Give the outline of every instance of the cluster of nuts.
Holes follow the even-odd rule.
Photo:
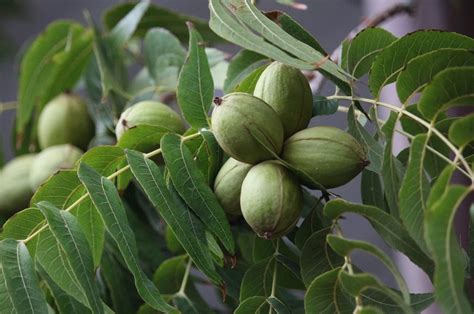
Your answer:
[[[214,190],[217,197],[227,214],[232,216],[242,214],[245,220],[258,235],[266,239],[278,238],[288,233],[298,221],[303,207],[303,194],[301,184],[316,189],[315,182],[327,188],[334,188],[345,184],[354,178],[368,164],[366,153],[361,145],[351,135],[337,128],[324,126],[306,128],[312,117],[312,93],[307,79],[299,70],[274,61],[263,72],[257,82],[253,95],[245,93],[231,93],[217,99],[212,115],[212,130],[220,146],[230,157],[219,171],[215,181]],[[274,157],[278,156],[299,173],[293,173]]]
[[[86,103],[77,95],[66,93],[58,96],[46,104],[39,117],[37,130],[39,147],[43,150],[36,154],[22,155],[8,162],[0,172],[0,210],[0,214],[10,215],[15,212],[28,206],[30,198],[42,183],[59,170],[73,168],[76,162],[81,156],[94,134],[94,124],[88,113]]]

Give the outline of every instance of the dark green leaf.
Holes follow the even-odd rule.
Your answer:
[[[464,274],[466,261],[462,250],[458,242],[454,229],[454,220],[457,209],[462,201],[469,193],[469,189],[464,186],[445,186],[445,192],[432,197],[437,201],[430,202],[425,215],[425,239],[434,258],[435,263],[434,284],[436,301],[445,313],[470,313],[472,310],[467,297],[464,291]],[[433,187],[432,193],[438,190]]]
[[[88,191],[93,202],[99,211],[106,227],[106,228],[118,246],[124,260],[135,278],[135,284],[140,295],[145,301],[154,308],[161,311],[173,311],[173,308],[165,303],[156,287],[139,266],[138,253],[134,235],[128,223],[124,208],[117,191],[115,187],[111,181],[103,177],[87,164],[81,163],[78,172],[79,178],[83,183]]]
[[[433,272],[433,265],[430,259],[418,246],[415,241],[411,238],[406,230],[396,218],[378,208],[372,206],[360,205],[347,202],[341,199],[336,199],[327,203],[324,209],[324,215],[331,219],[335,219],[344,213],[355,213],[365,217],[384,240],[391,246],[402,252],[429,275]]]
[[[419,92],[441,71],[447,68],[453,67],[474,66],[474,51],[462,49],[446,48],[442,48],[413,58],[399,74],[396,82],[398,95],[401,101],[404,102],[408,101],[415,93]]]
[[[86,296],[89,307],[95,313],[103,313],[103,309],[97,288],[94,281],[94,265],[90,249],[85,236],[81,229],[77,220],[69,213],[65,211],[61,211],[49,202],[41,202],[37,204],[47,221],[50,229],[65,254],[67,260],[70,264],[75,278],[80,285]]]
[[[301,276],[306,286],[308,287],[316,277],[333,269],[341,266],[344,262],[342,258],[333,251],[326,241],[326,236],[331,232],[331,228],[325,228],[313,233],[310,238],[308,238],[303,247],[301,253],[300,263],[301,269]]]
[[[433,81],[425,88],[419,102],[418,107],[423,116],[430,120],[436,117],[442,111],[456,105],[474,105],[474,67],[460,67],[458,68],[449,68],[442,71],[434,77]]]
[[[0,243],[0,312],[5,313],[35,313],[48,314],[47,304],[40,289],[34,269],[33,262],[24,243],[11,239],[3,239]]]
[[[464,146],[468,144],[474,140],[474,113],[461,118],[460,118],[452,124],[449,130],[449,139],[456,145],[460,147]]]
[[[23,58],[21,63],[19,89],[18,97],[19,107],[17,111],[17,118],[16,129],[20,132],[24,130],[27,124],[31,121],[33,113],[36,109],[36,118],[46,103],[61,92],[74,86],[87,62],[92,51],[92,33],[81,26],[80,24],[68,21],[58,21],[49,25],[41,36],[38,37],[31,45]]]
[[[219,204],[213,192],[206,183],[205,178],[196,166],[193,160],[189,150],[183,143],[178,135],[168,134],[161,139],[161,146],[164,158],[167,166],[170,171],[171,178],[176,189],[180,195],[204,223],[209,230],[222,242],[231,255],[234,253],[234,243],[227,218],[222,208]]]
[[[209,119],[208,114],[212,101],[214,93],[214,88],[213,81],[207,57],[204,49],[203,40],[201,36],[192,24],[188,24],[190,36],[189,47],[189,52],[180,74],[179,78],[177,94],[177,99],[184,117],[193,128],[197,129],[209,127]]]
[[[320,313],[324,314],[345,313],[352,313],[355,306],[353,299],[343,291],[338,278],[340,272],[342,272],[340,267],[338,267],[320,275],[313,280],[306,293],[304,302],[305,304],[305,313]]]
[[[369,80],[369,84],[372,95],[378,97],[383,86],[395,81],[396,77],[399,73],[409,61],[418,56],[441,48],[466,48],[464,49],[474,48],[474,40],[466,36],[455,33],[428,30],[424,30],[409,34],[401,38],[394,42],[380,53],[374,62],[371,68],[371,74]]]
[[[266,302],[266,298],[262,296],[253,296],[253,297],[246,298],[248,299],[242,301],[234,312],[234,314],[253,314],[268,313],[268,305]]]
[[[313,105],[312,116],[325,115],[331,115],[337,112],[338,108],[339,105],[337,100],[328,100],[326,97],[322,96],[316,96],[314,97],[313,98]]]
[[[371,205],[383,209],[388,212],[387,205],[384,197],[384,193],[381,181],[380,175],[370,170],[364,169],[362,173],[361,184],[361,189],[362,203],[366,205]]]
[[[158,167],[152,161],[144,159],[144,155],[137,152],[127,151],[127,157],[133,173],[144,190],[150,200],[166,222],[168,226],[172,229],[178,240],[194,261],[199,268],[210,278],[217,283],[221,282],[220,276],[216,273],[205,238],[204,227],[200,221],[196,219],[186,206],[177,201],[169,191],[166,186],[163,175]]]
[[[241,302],[251,297],[258,296],[270,296],[273,276],[272,277],[275,264],[274,260],[272,258],[268,258],[259,262],[255,264],[247,270],[243,278],[241,285],[240,294],[239,298]]]
[[[342,57],[347,59],[346,69],[354,78],[359,78],[368,73],[373,62],[377,56],[379,54],[388,46],[397,39],[393,34],[381,28],[367,28],[358,33],[350,43]]]
[[[229,63],[229,64],[224,85],[224,93],[226,94],[231,92],[235,90],[236,86],[258,68],[266,61],[266,57],[252,51],[246,50],[242,50],[236,54]]]
[[[269,303],[272,309],[275,310],[276,313],[281,314],[290,314],[291,312],[289,308],[280,300],[277,298],[273,296],[267,298],[267,303]]]
[[[423,167],[425,160],[426,147],[429,137],[425,134],[420,134],[415,137],[411,144],[410,155],[407,170],[400,189],[399,195],[400,203],[400,217],[408,232],[426,254],[427,252],[426,244],[424,240],[424,233],[423,220],[426,209],[426,200],[429,194],[430,186]]]

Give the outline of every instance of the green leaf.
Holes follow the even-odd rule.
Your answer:
[[[304,299],[305,309],[305,313],[320,313],[324,314],[345,313],[352,313],[355,306],[354,302],[343,290],[338,277],[340,272],[342,272],[340,267],[334,269],[322,274],[314,279],[307,291]]]
[[[364,169],[362,173],[361,184],[361,191],[362,203],[366,205],[371,205],[383,209],[384,211],[388,211],[386,202],[384,197],[384,193],[381,181],[380,175],[370,170]]]
[[[149,0],[143,0],[138,2],[135,7],[122,18],[114,27],[110,32],[108,36],[117,48],[118,47],[123,46],[132,36],[137,28],[140,21],[144,15],[148,8],[150,3]]]
[[[350,256],[351,252],[355,250],[361,250],[376,257],[384,264],[394,277],[402,293],[405,302],[409,303],[410,299],[409,291],[405,281],[402,275],[398,270],[396,265],[392,261],[384,252],[370,243],[364,241],[350,240],[340,237],[328,234],[326,238],[328,243],[335,252],[343,257]]]
[[[385,313],[381,310],[375,307],[371,306],[364,306],[360,308],[359,307],[358,314],[382,314]]]
[[[24,130],[26,126],[31,120],[34,110],[36,118],[46,103],[61,92],[74,86],[87,62],[92,51],[92,33],[88,30],[84,29],[80,24],[68,21],[58,21],[49,25],[40,37],[39,35],[28,49],[21,62],[19,88],[18,97],[19,107],[17,111],[17,118],[16,129],[20,132]]]
[[[172,229],[178,240],[191,257],[196,265],[212,280],[217,283],[221,282],[220,276],[216,272],[205,238],[204,227],[200,221],[194,217],[194,216],[184,204],[177,202],[166,186],[163,175],[158,167],[152,161],[144,159],[144,155],[133,151],[127,151],[127,157],[131,168],[134,175],[150,200],[166,222],[168,226]]]
[[[333,251],[326,241],[326,236],[331,232],[331,228],[325,228],[313,233],[306,241],[301,251],[300,263],[301,271],[301,276],[306,287],[308,287],[316,277],[333,269],[341,266],[344,262],[342,258]]]
[[[369,85],[372,95],[378,97],[383,86],[395,81],[397,76],[409,61],[418,56],[441,48],[463,48],[465,49],[474,48],[474,40],[466,36],[454,33],[440,31],[424,30],[409,34],[401,38],[394,42],[380,53],[374,62],[371,68],[371,74],[369,80]]]
[[[247,77],[258,68],[261,67],[262,63],[267,62],[266,57],[262,55],[249,50],[241,50],[233,57],[229,64],[226,75],[226,79],[224,83],[224,93],[227,94],[235,90],[235,89],[241,81]]]
[[[150,152],[150,151],[159,147],[159,143],[164,134],[168,133],[170,131],[168,129],[158,126],[142,124],[129,129],[121,136],[117,144],[118,147],[131,149],[146,153]]]
[[[357,120],[354,113],[354,109],[351,105],[347,117],[348,122],[349,133],[353,136],[364,146],[367,151],[370,164],[366,168],[366,169],[374,172],[381,175],[381,171],[383,156],[383,148],[368,132]]]
[[[81,163],[78,172],[79,178],[86,188],[94,204],[99,211],[103,220],[107,230],[115,241],[131,273],[134,275],[136,288],[144,301],[154,308],[161,311],[173,311],[173,308],[165,303],[156,287],[139,266],[138,253],[134,235],[128,223],[124,208],[117,191],[111,181],[103,177],[92,168],[85,163]]]
[[[155,272],[153,276],[153,281],[162,292],[166,294],[173,294],[179,291],[185,271],[186,267],[186,261],[187,257],[184,255],[173,257],[164,261]]]
[[[184,117],[193,128],[197,129],[209,127],[209,119],[208,114],[212,101],[214,93],[214,85],[207,57],[205,51],[202,37],[197,31],[192,24],[188,24],[190,37],[189,44],[189,52],[180,74],[179,77],[177,93],[177,99]]]
[[[337,100],[328,100],[326,97],[322,96],[314,96],[313,99],[313,105],[312,116],[325,115],[331,115],[337,112],[338,108],[339,105]]]
[[[206,171],[202,173],[207,177],[207,181],[209,186],[213,186],[215,177],[220,169],[224,156],[224,154],[212,132],[206,129],[201,129],[200,133],[203,139],[202,148],[200,148],[200,153],[197,154],[196,157],[198,163],[202,162],[206,164]]]
[[[252,266],[246,271],[241,283],[240,294],[239,299],[241,302],[251,297],[258,296],[270,296],[271,289],[272,283],[272,279],[273,271],[275,263],[272,258],[268,258],[257,263]]]
[[[269,64],[263,64],[252,72],[235,86],[234,91],[235,92],[242,92],[250,94],[253,94],[254,91],[259,78],[268,65]]]
[[[468,144],[474,140],[474,113],[472,113],[464,117],[459,118],[453,123],[449,129],[449,138],[456,146],[462,147]]]
[[[267,298],[267,302],[276,313],[280,314],[290,314],[291,312],[289,308],[280,300],[277,298],[273,296],[271,296]]]
[[[368,73],[372,64],[376,58],[383,50],[397,39],[393,34],[381,28],[367,28],[358,33],[349,43],[346,52],[342,55],[346,60],[346,69],[350,74],[356,78],[359,78]]]
[[[424,90],[419,102],[418,107],[423,116],[430,120],[434,118],[442,111],[456,105],[474,105],[474,67],[460,67],[458,68],[449,68],[438,73],[433,80]]]
[[[408,232],[426,254],[427,252],[426,244],[424,240],[424,234],[423,219],[426,209],[426,200],[428,196],[430,188],[429,182],[423,168],[426,152],[426,146],[428,142],[428,137],[425,133],[415,136],[411,144],[410,155],[407,170],[404,177],[399,194],[400,217]]]
[[[227,218],[222,208],[218,202],[213,192],[206,183],[205,178],[196,166],[193,160],[189,150],[183,143],[178,135],[168,134],[161,139],[161,147],[166,164],[169,170],[172,181],[176,189],[180,195],[204,223],[209,230],[224,244],[229,253],[234,254],[234,243]]]
[[[421,250],[405,229],[396,218],[376,207],[350,203],[340,199],[335,199],[327,203],[324,209],[324,215],[331,219],[335,219],[345,213],[353,213],[361,215],[368,219],[371,224],[388,245],[389,245],[403,253],[422,269],[429,275],[433,273],[433,264],[429,257]]]
[[[27,238],[31,235],[37,230],[45,224],[44,218],[40,211],[36,208],[28,208],[19,212],[18,212],[13,216],[8,219],[2,227],[3,229],[1,235],[1,239],[12,238],[18,240],[23,240]],[[27,244],[27,246],[30,252],[31,256],[34,256],[35,254],[38,238],[36,237],[30,240]]]
[[[50,203],[46,202],[40,202],[37,205],[47,220],[49,228],[64,252],[74,274],[75,279],[78,281],[87,298],[88,305],[94,313],[103,313],[103,309],[97,288],[94,281],[94,265],[90,249],[85,236],[81,229],[77,220],[69,213],[65,211],[61,211]]]
[[[313,65],[313,69],[320,68],[324,70],[340,80],[347,82],[347,78],[345,72],[337,65],[320,52],[291,36],[275,23],[269,19],[259,10],[253,4],[251,0],[230,0],[230,6],[235,9],[232,12],[244,23],[251,29],[260,34],[269,42],[287,52],[308,63]]]
[[[179,40],[170,32],[163,28],[152,28],[147,33],[144,39],[144,56],[146,65],[149,73],[154,80],[156,85],[161,88],[164,87],[174,89],[178,78],[179,71],[184,62],[186,53]]]
[[[347,292],[354,296],[359,296],[370,289],[378,291],[392,299],[403,311],[403,313],[414,313],[409,304],[405,303],[403,299],[396,293],[392,290],[382,284],[377,278],[372,275],[367,273],[357,274],[350,274],[342,270],[339,274],[339,279],[341,284]]]
[[[435,262],[434,284],[436,301],[445,313],[470,313],[472,310],[464,291],[464,274],[466,263],[463,252],[457,240],[454,228],[454,220],[457,209],[464,199],[470,192],[468,188],[464,186],[452,185],[454,186],[445,186],[444,193],[436,195],[437,200],[430,203],[425,215],[425,239],[432,254]],[[433,188],[432,194],[438,189]]]
[[[165,8],[151,4],[148,8],[135,30],[135,35],[143,37],[149,29],[157,27],[165,28],[179,38],[181,42],[188,42],[188,32],[185,22],[190,21],[195,25],[197,30],[201,33],[207,42],[222,42],[223,40],[213,33],[207,24],[207,21],[202,19],[191,16],[181,14]],[[123,3],[115,6],[106,12],[103,17],[104,24],[109,31],[127,14],[135,7],[135,3]]]
[[[253,314],[268,313],[268,305],[266,302],[266,298],[262,296],[252,296],[254,297],[250,297],[245,300],[241,301],[239,305],[235,311],[234,310],[234,314]]]
[[[396,313],[400,311],[400,307],[392,298],[387,296],[387,295],[376,290],[368,290],[361,295],[364,304],[369,304],[375,306],[380,309],[385,313]],[[432,304],[434,300],[434,297],[432,293],[427,293],[423,294],[410,294],[411,305],[412,309],[417,312],[421,312]],[[398,294],[400,293],[392,288],[391,290]]]
[[[124,152],[122,148],[113,146],[99,146],[91,149],[86,152],[80,159],[80,163],[86,163],[93,168],[103,176],[108,176],[115,172],[118,166],[125,158]]]
[[[474,66],[474,51],[470,50],[449,48],[443,48],[430,52],[426,53],[412,59],[399,74],[396,82],[397,92],[399,97],[402,102],[406,102],[416,93],[420,91],[440,72],[451,67]],[[425,69],[431,69],[428,71]]]
[[[392,151],[394,130],[397,122],[397,113],[391,112],[386,122],[382,128],[382,130],[385,136],[386,140],[383,156],[382,167],[381,169],[382,179],[384,186],[386,199],[392,216],[399,217],[399,200],[398,195],[400,188],[401,175],[396,166],[397,159],[393,155]]]
[[[66,170],[59,172],[50,178],[46,183],[41,186],[34,195],[31,201],[32,204],[38,203],[42,201],[47,201],[51,203],[55,206],[63,209],[67,208],[76,202],[86,192],[77,175],[76,171]],[[88,197],[70,211],[77,219],[86,237],[92,252],[93,252],[94,266],[96,267],[99,265],[104,245],[104,241],[105,227],[96,208],[92,203],[89,197]],[[95,165],[99,168],[104,168],[107,172],[108,167],[96,160]],[[106,159],[105,151],[101,149],[95,152],[104,154],[103,158]],[[93,161],[94,153],[85,158]],[[31,226],[32,229],[37,226]],[[110,172],[113,170],[108,170]]]
[[[34,269],[33,262],[25,245],[21,242],[11,239],[5,239],[0,242],[0,302],[0,312],[5,313],[37,313],[48,314],[47,303],[42,294]]]

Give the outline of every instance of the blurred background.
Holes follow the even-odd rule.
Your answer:
[[[96,21],[100,21],[101,15],[107,8],[124,1],[104,0],[0,0],[0,103],[15,102],[18,85],[18,63],[23,49],[52,21],[58,19],[72,19],[85,23],[83,13],[86,8]],[[355,27],[367,18],[376,15],[397,3],[406,3],[411,1],[381,0],[299,0],[308,6],[308,10],[298,10],[277,4],[274,0],[260,0],[257,5],[264,10],[285,10],[310,31],[328,52],[333,51]],[[474,22],[472,18],[474,11],[474,0],[419,0],[416,4],[417,9],[413,15],[400,14],[381,25],[398,36],[423,28],[444,29],[474,36]],[[349,217],[343,226],[346,236],[366,240],[377,244],[395,257],[407,279],[410,289],[414,292],[429,292],[431,288],[425,276],[403,256],[389,250],[373,231],[365,220],[357,217]],[[187,14],[207,19],[209,14],[206,0],[152,0],[153,3]],[[11,141],[11,130],[13,126],[14,110],[0,112],[0,139],[6,159],[12,158]],[[371,271],[383,277],[386,282],[395,286],[393,280],[375,260],[355,254],[354,261],[364,270]],[[349,201],[360,202],[360,192],[359,177],[345,187],[334,190]],[[337,114],[329,117],[325,116],[313,120],[313,124],[335,125],[341,128],[346,128],[345,115]],[[398,99],[389,86],[384,92],[384,100],[391,103],[397,103]],[[406,143],[403,138],[398,138],[395,151],[401,150]],[[234,53],[237,49],[229,45],[218,48]],[[333,92],[328,83],[322,94],[329,94]],[[438,313],[436,308],[432,307],[425,313]]]

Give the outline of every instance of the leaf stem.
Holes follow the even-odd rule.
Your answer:
[[[275,263],[274,267],[272,280],[272,284],[271,293],[270,297],[276,297],[277,279],[277,267],[278,263],[275,257],[274,262]],[[276,242],[276,248],[274,253],[274,257],[275,256],[279,253],[279,249],[280,239],[277,239]],[[273,313],[273,309],[271,305],[269,307],[269,314],[271,314]]]
[[[0,113],[1,115],[4,111],[13,110],[14,110],[18,108],[18,104],[17,101],[11,101],[7,102],[0,102]]]
[[[190,272],[192,265],[192,260],[189,256],[189,260],[187,264],[186,268],[181,285],[181,286],[177,294],[184,295],[185,295],[185,291],[187,284]]]
[[[64,210],[66,211],[70,211],[78,205],[88,197],[90,193],[86,192],[72,204]],[[130,167],[127,163],[127,165],[119,169],[107,177],[107,179],[111,180],[117,177],[121,174],[130,169]],[[48,227],[47,223],[26,238],[22,242],[26,244],[41,232]],[[147,159],[155,156],[161,154],[161,147],[151,152],[144,154]],[[198,137],[201,135],[199,132],[197,133],[182,137],[182,141],[187,141]]]
[[[431,125],[431,124],[410,112],[404,109],[388,103],[383,102],[368,98],[348,96],[335,95],[327,97],[327,99],[337,99],[353,101],[359,101],[381,106],[397,112],[409,117],[422,125],[432,132],[446,144],[455,155],[456,159],[460,160],[466,171],[469,175],[469,177],[474,184],[474,174],[472,170],[460,151],[438,130]]]

